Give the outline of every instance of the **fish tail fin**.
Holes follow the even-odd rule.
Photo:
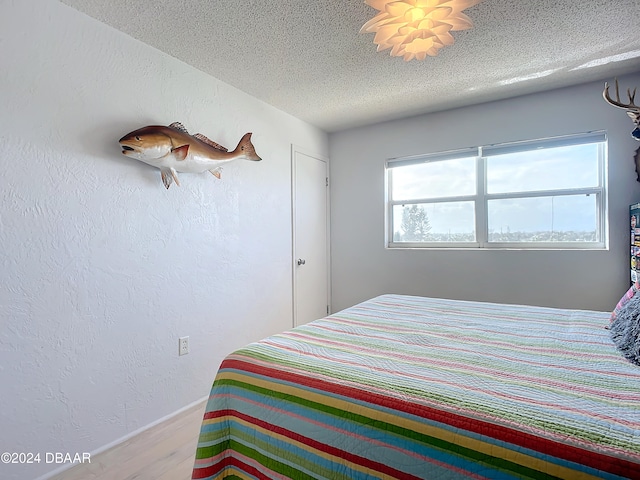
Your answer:
[[[262,160],[255,151],[255,148],[251,141],[251,137],[252,133],[246,133],[242,138],[235,149],[234,153],[239,154],[243,154],[246,159],[254,161],[258,161]]]

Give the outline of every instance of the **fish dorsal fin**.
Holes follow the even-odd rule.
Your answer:
[[[193,136],[194,137],[212,147],[218,150],[225,151],[223,152],[228,152],[228,149],[213,141],[208,138],[205,135],[198,133]]]
[[[169,128],[188,134],[188,132],[187,130],[182,123],[178,122],[173,122],[173,123],[169,125]]]

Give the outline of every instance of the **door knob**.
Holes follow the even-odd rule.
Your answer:
[[[303,259],[298,259],[297,261],[297,265],[299,266],[302,265],[303,265],[307,262]]]

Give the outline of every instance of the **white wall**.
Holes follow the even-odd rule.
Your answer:
[[[579,86],[375,125],[336,133],[330,136],[332,219],[332,297],[334,311],[382,293],[401,293],[450,298],[602,310],[611,310],[629,284],[628,204],[640,201],[640,183],[636,182],[633,154],[640,144],[631,137],[632,123],[623,110],[607,105],[602,98],[603,81]],[[441,151],[464,147],[584,132],[592,130],[607,130],[609,135],[609,207],[611,238],[609,251],[592,251],[388,250],[384,244],[384,161],[389,158]],[[621,86],[640,86],[640,74],[620,78]]]
[[[0,479],[33,479],[58,466],[44,463],[44,452],[91,452],[208,395],[217,367],[226,353],[249,342],[292,326],[290,152],[292,143],[323,156],[328,154],[327,134],[55,1],[3,0],[0,21],[0,137],[2,141],[0,211],[0,452],[40,452],[43,456],[40,465],[0,465]],[[180,174],[181,185],[165,190],[158,170],[122,156],[117,140],[131,130],[149,124],[167,124],[181,120],[192,133],[201,132],[231,149],[248,130],[263,162],[238,161],[225,166],[220,181],[209,174]],[[190,335],[191,355],[177,356],[178,336]]]

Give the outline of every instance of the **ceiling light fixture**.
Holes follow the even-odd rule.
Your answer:
[[[427,55],[436,56],[440,48],[455,43],[450,31],[469,29],[473,26],[471,19],[466,15],[462,11],[480,2],[482,0],[365,0],[365,3],[379,11],[375,17],[363,25],[360,32],[375,33],[374,41],[378,46],[377,51],[381,51],[391,48],[390,56],[402,56],[406,62],[413,59],[424,60]]]

